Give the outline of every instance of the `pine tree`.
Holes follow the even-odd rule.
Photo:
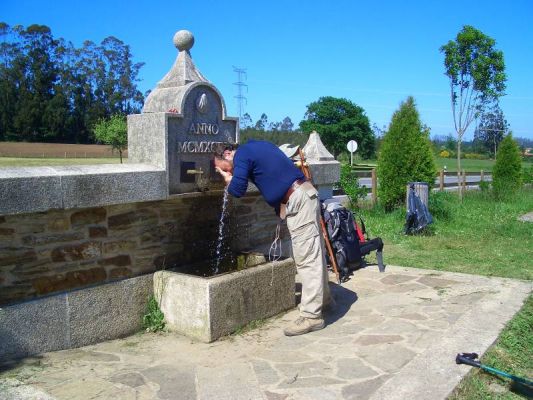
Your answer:
[[[520,188],[522,184],[522,165],[519,146],[513,138],[511,132],[501,142],[498,150],[492,176],[493,192],[497,199],[503,199],[516,193]]]
[[[377,170],[379,185],[379,199],[386,209],[391,209],[400,204],[405,200],[407,182],[416,181],[427,182],[431,187],[434,183],[436,172],[435,162],[429,139],[429,130],[422,126],[413,96],[401,104],[399,109],[394,113],[388,129],[383,138],[378,159],[378,166]]]

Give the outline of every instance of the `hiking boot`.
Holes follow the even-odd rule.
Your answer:
[[[295,336],[304,334],[322,329],[326,326],[323,318],[312,318],[298,317],[290,326],[284,329],[284,334],[287,336]]]

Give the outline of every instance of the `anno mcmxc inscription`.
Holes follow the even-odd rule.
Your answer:
[[[194,122],[190,124],[189,133],[194,134],[201,135],[199,134],[208,135],[216,135],[218,134],[220,129],[219,128],[218,124],[204,123],[194,123]]]
[[[177,142],[177,149],[178,153],[212,153],[216,151],[217,147],[224,144],[223,142],[207,141],[187,141],[183,142]]]

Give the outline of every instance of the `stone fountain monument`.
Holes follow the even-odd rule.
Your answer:
[[[207,190],[218,182],[220,187],[221,180],[217,175],[211,162],[213,152],[224,143],[238,143],[238,117],[227,117],[225,104],[222,96],[215,86],[208,81],[195,66],[192,60],[190,51],[194,44],[194,37],[189,31],[181,30],[174,35],[173,41],[179,53],[173,66],[147,98],[141,114],[128,116],[128,146],[129,162],[152,164],[167,171],[168,189],[170,195]]]

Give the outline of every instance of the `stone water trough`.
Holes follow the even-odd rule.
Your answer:
[[[237,271],[206,277],[170,271],[159,271],[154,274],[154,294],[165,317],[167,325],[170,330],[204,342],[211,342],[240,328],[252,321],[270,317],[295,306],[295,267],[292,259],[267,262],[262,254],[245,254],[247,267]]]

